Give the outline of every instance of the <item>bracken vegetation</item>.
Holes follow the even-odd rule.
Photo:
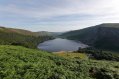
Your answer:
[[[68,59],[63,58],[65,57],[60,57],[44,51],[42,51],[35,49],[30,49],[18,46],[14,46],[2,45],[0,47],[0,79],[119,79],[119,62],[113,61],[105,61],[89,60],[85,60],[74,58]]]

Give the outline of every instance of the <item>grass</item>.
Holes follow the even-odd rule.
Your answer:
[[[75,59],[76,54],[70,54],[69,58],[67,58],[60,56],[54,55],[54,54],[43,51],[42,51],[35,49],[29,49],[24,47],[18,46],[1,45],[0,48],[0,79],[119,79],[119,62],[113,61],[105,61],[89,60],[83,60],[79,58],[80,59],[76,58]],[[85,55],[79,54],[77,55],[85,57]],[[72,55],[74,58],[70,58]]]
[[[88,59],[88,56],[86,54],[82,53],[77,53],[65,52],[58,52],[60,53],[55,53],[56,55],[67,58],[75,58],[84,59]]]

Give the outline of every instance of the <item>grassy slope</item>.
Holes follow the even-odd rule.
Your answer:
[[[69,58],[75,58],[84,59],[88,59],[88,56],[86,54],[82,53],[78,53],[66,52],[60,52],[58,53],[53,53],[55,54],[62,57]]]
[[[0,27],[0,45],[19,45],[24,46],[30,48],[35,48],[39,45],[38,44],[49,39],[53,39],[52,38],[51,36],[47,36],[46,34],[46,36],[40,35],[42,36],[38,35],[40,36],[35,35],[35,33],[25,30],[18,29],[14,29],[8,28]]]
[[[6,32],[9,33],[16,33],[24,35],[37,36],[32,32],[27,30],[19,29],[12,28],[0,27],[0,31]]]
[[[119,78],[119,62],[105,61],[88,60],[72,59],[67,59],[54,55],[50,53],[48,53],[44,51],[30,49],[18,46],[15,46],[4,45],[0,46],[0,79],[93,79],[93,77],[97,79],[117,79]],[[118,78],[116,78],[117,76]]]
[[[14,32],[14,33],[22,34],[22,35],[30,35],[30,36],[57,36],[58,34],[57,32],[55,33],[55,32],[39,31],[39,32],[32,32],[32,31],[24,30],[24,29],[17,29],[17,28],[6,28],[6,27],[0,27],[0,31],[4,31],[4,32]],[[60,34],[60,33],[59,33]]]

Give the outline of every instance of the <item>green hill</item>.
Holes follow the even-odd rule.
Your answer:
[[[12,33],[10,32],[15,33],[16,33],[24,35],[30,35],[34,36],[36,35],[32,32],[27,30],[19,29],[12,28],[0,27],[0,31]]]
[[[0,27],[0,45],[19,45],[24,46],[30,48],[36,48],[38,44],[42,42],[47,40],[52,39],[52,36],[44,35],[39,35],[41,34],[37,35],[33,32],[25,30],[19,29],[10,28]]]
[[[0,47],[0,79],[119,79],[119,62],[111,61],[106,61],[88,60],[82,60],[77,58],[71,59],[66,59],[62,57],[59,57],[50,53],[47,53],[47,52],[34,49],[30,49],[18,46],[13,46],[3,45],[1,46]]]
[[[77,40],[89,45],[97,48],[102,49],[110,50],[119,51],[119,39],[118,41],[119,37],[119,23],[105,23],[107,24],[103,24],[87,28],[86,28],[79,30],[72,31],[62,34],[61,37],[70,39],[75,40]]]
[[[52,36],[56,34],[58,34],[54,32],[50,32],[44,31],[34,32],[22,29],[11,28],[1,27],[0,26],[0,31],[9,32],[17,33],[20,34],[24,35],[37,36]]]

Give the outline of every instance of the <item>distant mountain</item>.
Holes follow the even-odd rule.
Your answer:
[[[42,31],[38,31],[40,32],[35,32],[36,35],[43,35],[54,36],[54,37],[62,34],[62,32],[54,32]]]
[[[91,46],[93,46],[97,48],[109,50],[112,50],[119,51],[119,23],[104,23],[106,24],[102,24],[91,27],[86,28],[79,30],[72,31],[62,34],[61,37],[70,39],[75,40],[81,41],[82,42]]]

